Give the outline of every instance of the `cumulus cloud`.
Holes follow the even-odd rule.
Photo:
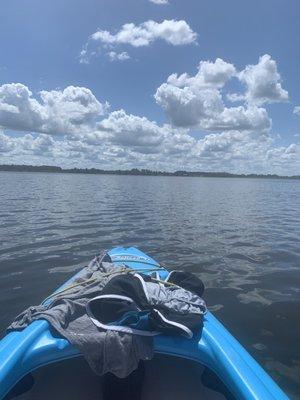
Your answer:
[[[13,83],[0,86],[0,126],[17,130],[33,130],[41,127],[46,116],[44,108],[37,100],[32,97],[32,92],[24,85],[20,83]]]
[[[293,112],[295,114],[300,115],[300,106],[295,106]]]
[[[274,142],[271,137],[257,136],[247,132],[232,131],[228,131],[217,134],[207,134],[204,138],[199,140],[193,151],[198,160],[205,159],[207,164],[209,164],[211,169],[216,170],[226,170],[235,171],[241,173],[266,173],[289,174],[297,174],[300,167],[300,146],[295,144],[279,147],[274,146]]]
[[[168,77],[167,82],[162,84],[157,90],[154,96],[157,102],[165,111],[171,122],[174,126],[196,128],[207,130],[258,130],[265,131],[270,128],[271,122],[264,108],[260,108],[254,105],[248,106],[230,107],[226,107],[223,101],[221,90],[230,78],[236,75],[236,69],[232,64],[228,63],[221,59],[217,59],[215,62],[205,61],[200,62],[196,76],[190,76],[185,73],[181,75],[173,74]]]
[[[133,23],[125,23],[118,32],[114,34],[106,30],[99,30],[93,33],[80,52],[79,59],[81,63],[88,63],[90,57],[99,53],[99,49],[93,51],[89,48],[95,44],[99,44],[106,48],[113,48],[120,45],[129,45],[135,47],[143,47],[148,46],[157,40],[162,40],[174,46],[185,45],[195,43],[197,39],[197,35],[191,28],[185,20],[165,20],[161,22],[157,22],[150,20],[137,25]]]
[[[98,123],[93,133],[86,135],[80,139],[89,144],[96,144],[104,141],[114,146],[118,146],[124,149],[130,149],[131,151],[143,154],[161,154],[176,153],[181,151],[190,150],[194,144],[195,140],[189,135],[187,130],[175,128],[167,124],[160,126],[155,122],[151,121],[144,117],[128,114],[123,110],[119,110],[110,113],[107,118]]]
[[[218,133],[210,133],[199,139],[192,138],[186,131],[176,131],[170,126],[161,127],[155,126],[149,121],[145,121],[151,130],[155,129],[153,141],[142,138],[134,140],[134,132],[138,133],[138,128],[130,130],[126,125],[129,119],[135,117],[121,113],[118,117],[114,115],[113,120],[117,119],[118,132],[111,131],[111,139],[104,139],[100,132],[72,137],[67,137],[63,140],[56,136],[27,134],[19,137],[13,137],[0,133],[0,151],[1,162],[30,163],[57,164],[55,165],[109,168],[146,168],[172,170],[184,169],[193,170],[244,172],[291,174],[297,174],[300,166],[300,146],[294,143],[287,146],[274,147],[271,138],[255,137],[248,132],[230,131]],[[126,137],[121,137],[123,132]],[[111,127],[115,128],[115,122]]]
[[[32,155],[51,159],[51,163],[57,159],[59,164],[68,164],[68,160],[76,159],[78,164],[87,161],[99,163],[106,161],[112,163],[116,168],[116,163],[123,162],[125,166],[142,166],[143,162],[155,163],[165,159],[165,166],[169,157],[178,157],[179,153],[183,157],[188,154],[196,142],[185,130],[175,129],[168,125],[160,126],[144,117],[127,114],[123,109],[111,113],[96,126],[94,131],[62,137],[39,134],[27,134],[20,137],[13,137],[0,133],[0,152],[4,155],[9,155],[10,160],[17,160],[21,157]]]
[[[259,58],[258,64],[254,65],[248,65],[244,70],[239,73],[238,77],[240,80],[246,87],[245,99],[250,103],[258,104],[278,102],[283,102],[288,100],[288,92],[282,88],[281,81],[281,77],[277,70],[277,66],[276,61],[272,59],[270,55],[266,54]]]
[[[265,103],[283,102],[288,100],[288,92],[282,88],[282,80],[277,68],[276,61],[266,54],[259,58],[259,62],[255,65],[248,65],[242,71],[238,72],[234,65],[219,58],[214,61],[201,61],[196,74],[192,76],[187,73],[179,74],[173,72],[157,90],[154,96],[157,102],[165,111],[170,121],[174,126],[196,128],[207,130],[260,130],[263,134],[271,128],[271,122],[266,110],[261,106]],[[224,93],[224,86],[233,78],[238,79],[245,87],[245,93]],[[237,107],[229,107],[225,104],[224,97],[231,102],[240,102],[245,103]],[[293,113],[298,113],[296,106]]]
[[[299,175],[300,163],[300,145],[293,143],[287,146],[275,147],[269,148],[266,152],[266,163],[272,166],[273,170],[286,171],[291,171],[292,174]],[[282,172],[285,173],[287,172]]]
[[[189,44],[195,42],[197,35],[184,20],[165,20],[160,23],[150,20],[138,25],[131,23],[124,24],[120,30],[115,34],[111,34],[110,32],[103,30],[99,30],[91,35],[91,39],[108,45],[119,44],[128,44],[134,47],[148,46],[154,41],[160,39],[166,41],[166,42],[175,46]]]
[[[8,153],[12,151],[14,149],[15,145],[12,139],[13,138],[9,136],[0,131],[0,154]]]
[[[133,146],[135,147],[140,146],[144,147],[151,146],[151,147],[159,145],[162,141],[164,136],[163,129],[154,122],[150,121],[146,118],[128,114],[123,109],[110,113],[108,117],[100,122],[97,127],[97,131],[104,132],[106,133],[108,138],[114,143],[125,146]]]
[[[37,163],[73,166],[108,168],[146,168],[170,170],[184,169],[189,170],[218,170],[234,172],[257,172],[287,174],[297,174],[300,167],[300,146],[294,143],[287,146],[277,147],[270,132],[271,122],[265,109],[256,102],[248,101],[244,93],[243,104],[236,107],[228,107],[223,98],[227,83],[240,75],[234,65],[221,59],[213,61],[201,61],[195,75],[183,74],[172,74],[157,90],[155,96],[156,101],[165,111],[169,119],[168,123],[161,125],[142,116],[132,115],[121,109],[109,113],[109,104],[99,101],[89,89],[70,86],[62,90],[42,91],[35,96],[25,85],[20,83],[0,85],[0,128],[22,132],[13,136],[0,131],[0,155],[2,163]],[[197,138],[191,133],[191,129],[201,131],[201,136]]]
[[[228,80],[236,74],[236,70],[233,64],[226,62],[218,57],[215,62],[207,61],[201,61],[198,67],[198,71],[196,75],[191,77],[189,74],[185,73],[179,75],[175,73],[170,75],[167,80],[167,84],[181,88],[193,86],[200,89],[209,88],[221,88],[225,85]]]
[[[22,155],[45,155],[52,156],[51,150],[55,145],[56,142],[54,140],[51,136],[44,134],[37,135],[27,134],[23,135],[19,137],[12,137],[3,133],[0,133],[0,154],[8,153]]]
[[[207,164],[211,164],[212,169],[223,170],[229,167],[232,169],[240,168],[242,164],[243,167],[250,168],[244,164],[258,158],[258,153],[263,144],[262,138],[255,139],[245,132],[233,131],[227,131],[216,134],[217,133],[212,133],[207,135],[197,141],[197,143],[193,149],[192,153],[196,159],[205,160]],[[252,146],[251,152],[249,152],[249,147]]]
[[[0,86],[0,126],[10,129],[17,130],[56,134],[75,133],[81,130],[87,130],[92,123],[100,116],[105,114],[109,107],[108,103],[100,103],[89,89],[82,87],[69,86],[63,90],[43,91],[39,92],[40,98],[34,98],[32,92],[24,85],[20,83],[12,83]]]
[[[253,131],[259,131],[263,133],[269,130],[271,126],[271,122],[265,109],[263,108],[238,106],[240,107],[233,107],[229,108],[225,107],[222,110],[219,114],[212,114],[209,118],[205,119],[200,123],[205,130],[212,130],[216,131],[225,130]]]

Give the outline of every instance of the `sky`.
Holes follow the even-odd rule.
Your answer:
[[[106,169],[147,168],[157,170],[223,171],[237,173],[275,173],[285,175],[300,175],[300,1],[266,0],[211,0],[207,2],[196,0],[29,0],[2,0],[0,12],[0,164],[12,164],[57,165],[63,167],[92,167]]]

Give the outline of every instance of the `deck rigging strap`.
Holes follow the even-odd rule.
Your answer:
[[[50,295],[43,300],[41,304],[45,304],[48,300],[56,298],[67,291],[76,287],[95,282],[98,278],[92,278],[73,284],[61,290],[55,292]],[[154,272],[160,270],[164,270],[164,268],[160,267],[145,269],[146,268],[140,269],[134,269],[126,267],[127,268],[123,268],[107,273],[102,274],[103,278],[108,277],[112,275],[121,273],[125,273],[150,272]],[[179,287],[179,286],[173,283],[166,281],[154,278],[150,276],[152,281],[164,284],[168,286]]]

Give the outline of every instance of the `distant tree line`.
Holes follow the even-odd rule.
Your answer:
[[[200,171],[196,172],[188,171],[177,171],[173,172],[159,171],[155,171],[148,169],[139,169],[135,168],[128,170],[105,170],[93,168],[67,168],[67,169],[55,166],[41,165],[42,166],[26,165],[12,165],[0,165],[0,171],[34,172],[64,173],[94,174],[103,174],[126,175],[161,176],[169,176],[192,177],[216,177],[245,178],[252,178],[295,179],[300,179],[300,175],[288,176],[281,176],[274,174],[236,174],[225,172],[204,172]]]

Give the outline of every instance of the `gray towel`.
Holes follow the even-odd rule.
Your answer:
[[[111,331],[104,331],[97,328],[86,314],[86,305],[89,300],[97,296],[108,281],[115,273],[122,273],[123,267],[117,266],[109,262],[103,262],[103,254],[94,258],[90,264],[83,271],[80,277],[71,283],[79,285],[48,299],[42,305],[30,307],[19,315],[8,328],[8,331],[25,329],[32,321],[42,319],[47,320],[56,331],[78,349],[85,358],[94,372],[100,375],[110,372],[121,378],[128,376],[138,366],[139,360],[147,360],[153,357],[153,338]]]

